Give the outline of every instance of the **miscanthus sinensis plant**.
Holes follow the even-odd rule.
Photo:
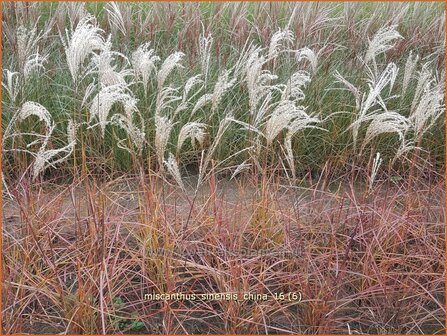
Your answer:
[[[60,156],[68,156],[79,137],[100,135],[96,139],[105,140],[106,130],[118,128],[125,132],[112,132],[116,146],[133,153],[144,161],[144,149],[156,157],[159,168],[172,175],[182,188],[179,177],[183,150],[192,149],[200,167],[201,182],[205,180],[219,147],[230,137],[245,131],[242,142],[235,145],[241,153],[229,153],[215,165],[222,166],[227,159],[238,155],[241,162],[234,172],[239,172],[254,164],[260,169],[263,159],[281,156],[295,178],[296,149],[304,130],[313,129],[319,132],[327,128],[325,122],[334,114],[318,107],[313,93],[312,105],[307,102],[307,92],[323,69],[325,51],[332,46],[326,44],[317,51],[307,46],[296,50],[291,18],[286,27],[276,30],[263,47],[253,42],[252,36],[248,37],[238,56],[229,59],[229,63],[215,71],[213,48],[219,42],[212,35],[210,27],[202,27],[197,46],[197,64],[186,70],[186,54],[182,51],[169,50],[168,56],[162,60],[151,42],[138,42],[133,50],[122,48],[115,52],[113,42],[129,36],[131,12],[116,4],[108,4],[105,10],[112,34],[107,36],[94,17],[81,5],[67,5],[62,12],[56,14],[56,22],[68,12],[70,27],[60,34],[66,61],[66,72],[70,75],[74,90],[69,118],[60,124],[67,125],[67,145],[62,152],[51,152],[47,144],[56,126],[48,114],[38,105],[27,102],[25,88],[33,73],[39,71],[43,74],[49,58],[45,50],[41,53],[44,38],[50,38],[46,31],[39,32],[37,27],[18,29],[18,61],[4,71],[2,85],[9,101],[9,108],[20,113],[13,113],[3,135],[8,139],[20,133],[14,129],[20,118],[37,116],[48,131],[34,143],[41,146],[36,156],[36,176]],[[358,68],[363,74],[353,79],[337,71],[333,72],[337,82],[350,92],[350,98],[353,106],[347,131],[352,133],[353,154],[360,155],[370,147],[375,147],[375,141],[387,134],[398,139],[396,158],[421,146],[423,138],[444,112],[445,86],[433,73],[433,56],[421,66],[421,59],[417,53],[412,53],[407,57],[403,74],[399,73],[398,62],[388,62],[387,54],[402,37],[395,25],[385,25],[368,39],[367,47],[359,53]],[[237,132],[227,132],[232,122],[243,129]],[[87,122],[88,135],[82,133]],[[399,104],[394,104],[399,96]],[[402,81],[396,85],[399,77]]]
[[[401,91],[396,92],[394,85],[398,76],[399,70],[395,63],[388,63],[382,72],[376,59],[381,54],[393,48],[396,40],[403,37],[396,30],[396,26],[381,28],[369,42],[369,46],[364,59],[368,90],[364,91],[346,80],[340,73],[336,72],[335,77],[338,82],[344,85],[354,97],[355,101],[354,120],[348,128],[352,130],[354,150],[358,142],[359,133],[363,124],[368,124],[359,154],[371,143],[374,138],[386,133],[398,134],[399,144],[393,162],[402,155],[420,146],[424,134],[444,112],[445,108],[443,102],[445,95],[445,85],[436,81],[435,77],[429,72],[429,63],[424,63],[420,71],[415,71],[420,56],[410,53],[406,62],[402,80]],[[404,115],[403,111],[389,111],[387,103],[400,96],[402,103],[410,84],[416,82],[409,114]],[[372,69],[368,64],[372,64]]]

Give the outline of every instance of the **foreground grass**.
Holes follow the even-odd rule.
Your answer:
[[[15,333],[232,333],[441,333],[445,332],[445,280],[444,183],[420,180],[412,191],[404,183],[379,182],[374,192],[366,195],[364,187],[343,182],[322,190],[317,181],[298,187],[285,186],[273,176],[253,179],[248,176],[236,182],[217,181],[214,177],[194,198],[153,175],[143,175],[99,183],[90,178],[68,185],[34,184],[23,179],[12,192],[15,201],[4,200],[3,224],[3,329],[6,334]],[[237,293],[240,300],[215,299],[149,300],[145,294]],[[266,294],[266,300],[240,299],[245,293]],[[288,299],[288,293],[299,295]]]

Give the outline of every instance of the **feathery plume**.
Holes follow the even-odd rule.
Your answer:
[[[183,95],[182,102],[186,102],[187,99],[192,88],[196,85],[201,84],[204,82],[201,78],[202,75],[200,74],[189,78],[185,84],[183,92]],[[200,90],[196,90],[196,93],[201,90],[199,89]]]
[[[294,159],[293,151],[292,146],[292,139],[295,134],[301,130],[309,128],[317,128],[322,129],[313,124],[321,122],[318,118],[312,117],[304,113],[299,113],[297,117],[291,121],[287,128],[288,129],[284,140],[284,146],[286,150],[286,159],[288,163],[292,173],[293,178],[296,178]]]
[[[145,140],[145,133],[134,125],[133,121],[128,117],[130,116],[125,116],[121,114],[114,114],[111,119],[111,123],[118,126],[124,130],[129,137],[132,142],[137,150],[137,153],[140,154],[142,152]],[[122,145],[122,140],[120,140],[119,143],[120,148],[124,149],[131,152],[128,148]]]
[[[163,162],[166,167],[168,171],[182,190],[182,191],[186,192],[186,189],[183,182],[177,162],[173,154],[169,152],[168,160],[166,161],[164,160]]]
[[[15,104],[16,102],[17,97],[20,91],[19,73],[17,72],[13,72],[7,69],[5,69],[6,73],[6,83],[2,82],[2,85],[5,89],[11,101],[11,102]]]
[[[296,58],[297,62],[299,62],[304,59],[307,59],[311,65],[312,73],[315,74],[317,69],[318,63],[318,57],[316,53],[310,49],[306,47],[303,48],[296,51]]]
[[[221,73],[221,74],[218,78],[218,79],[214,87],[213,95],[212,100],[212,111],[216,111],[219,104],[224,94],[233,86],[236,81],[236,77],[230,80],[229,77],[229,72],[230,71],[226,70]]]
[[[136,79],[140,79],[141,78],[145,93],[147,96],[147,87],[151,74],[157,72],[156,63],[161,60],[158,56],[154,55],[155,51],[149,48],[150,43],[144,43],[138,47],[136,51],[132,53],[131,60],[132,66],[134,70]]]
[[[420,148],[415,146],[415,144],[413,140],[405,140],[401,142],[399,147],[392,161],[392,163],[393,165],[395,161],[410,151]]]
[[[305,71],[301,70],[294,73],[287,82],[286,86],[282,94],[281,100],[298,100],[296,101],[302,100],[306,97],[302,89],[310,80],[310,75]]]
[[[267,140],[267,145],[270,145],[282,130],[287,129],[289,130],[290,137],[299,130],[308,127],[311,123],[318,122],[319,120],[308,115],[305,111],[304,107],[295,105],[294,101],[284,100],[286,101],[281,101],[273,111],[266,123],[264,133]]]
[[[117,84],[126,85],[126,76],[132,75],[132,72],[128,69],[124,69],[120,71],[116,71],[117,65],[112,65],[115,56],[121,57],[126,63],[130,63],[129,62],[126,56],[118,52],[111,51],[112,44],[111,41],[111,35],[104,44],[103,48],[99,54],[94,56],[93,59],[97,67],[99,76],[99,82],[104,86],[109,86]]]
[[[155,126],[156,130],[155,139],[155,146],[158,162],[161,168],[163,167],[164,155],[168,142],[173,125],[171,121],[168,118],[156,115],[155,118]]]
[[[38,103],[30,101],[28,101],[23,104],[18,116],[18,120],[23,120],[33,115],[38,117],[40,121],[42,121],[45,123],[47,130],[51,130],[53,127],[53,123],[51,115],[47,109],[45,107]]]
[[[74,143],[71,143],[64,147],[57,149],[53,149],[47,150],[46,148],[47,142],[45,142],[43,146],[38,150],[35,161],[33,165],[32,178],[34,181],[38,176],[38,175],[44,171],[49,167],[53,167],[57,164],[66,160],[70,156],[73,151]],[[65,155],[59,159],[53,160],[53,158],[61,153],[65,153]]]
[[[348,81],[337,71],[336,71],[334,75],[335,79],[336,77],[336,82],[338,82],[344,85],[354,96],[356,104],[356,111],[359,111],[361,106],[362,98],[360,90],[356,88],[353,84]]]
[[[184,125],[183,125],[180,131],[178,136],[177,147],[177,153],[179,153],[184,143],[187,139],[191,139],[191,143],[194,149],[196,140],[202,147],[206,134],[206,129],[207,125],[204,123],[190,122]]]
[[[248,43],[248,38],[242,50],[238,59],[232,69],[234,70],[234,75],[239,78],[245,76],[247,72],[247,65],[251,63],[252,62],[251,58],[255,56],[259,57],[259,52],[260,54],[261,49],[259,46],[255,46],[252,42]]]
[[[270,60],[276,58],[279,54],[279,52],[281,48],[285,44],[289,44],[293,43],[294,37],[294,36],[293,32],[287,29],[282,30],[280,29],[272,35],[269,47],[268,55],[268,59]]]
[[[445,90],[440,82],[433,86],[428,82],[420,99],[414,110],[411,111],[409,118],[413,125],[415,134],[415,137],[418,145],[426,131],[432,127],[437,119],[441,116],[445,109],[444,101],[445,97]]]
[[[424,63],[421,70],[417,73],[417,77],[418,79],[414,93],[411,108],[411,110],[414,110],[419,102],[422,94],[425,88],[431,83],[432,79],[432,75],[430,71],[429,72],[429,67],[428,63]]]
[[[251,164],[248,164],[246,159],[245,161],[238,165],[233,173],[230,178],[230,180],[233,180],[237,175],[243,171],[243,170],[248,169],[251,167]]]
[[[115,31],[118,29],[125,37],[127,34],[127,32],[123,17],[119,4],[113,1],[109,2],[107,2],[105,8],[107,12],[107,15],[109,23],[113,30]]]
[[[398,25],[394,25],[387,27],[383,27],[378,30],[372,39],[373,40],[368,40],[369,43],[367,51],[365,55],[364,62],[368,63],[373,60],[379,55],[389,50],[394,47],[394,42],[396,39],[403,38],[396,29]]]
[[[360,105],[360,109],[355,122],[351,125],[353,132],[353,137],[354,147],[356,146],[359,129],[363,121],[370,119],[371,113],[367,113],[374,105],[379,104],[386,112],[387,110],[385,104],[381,96],[383,90],[388,86],[390,93],[397,76],[398,70],[397,66],[393,63],[389,63],[386,68],[375,83],[371,78],[368,84],[370,88],[369,92],[365,99],[363,99]]]
[[[198,84],[202,84],[204,80],[200,79],[201,75],[200,74],[189,78],[185,84],[183,91],[182,101],[181,102],[177,107],[173,115],[174,119],[178,113],[187,109],[189,105],[189,101],[198,94],[199,94],[203,87],[202,85],[199,89],[195,90],[195,94],[194,94],[190,97],[189,98],[189,93],[194,86]]]
[[[77,129],[79,126],[78,124],[71,119],[68,120],[67,131],[67,139],[68,143],[76,143],[77,139]]]
[[[34,54],[38,44],[45,34],[45,32],[37,32],[37,22],[33,28],[29,29],[21,25],[17,28],[16,35],[17,52],[18,56],[18,62],[20,71],[24,71],[25,64],[30,56]]]
[[[368,192],[370,193],[372,191],[374,182],[375,182],[378,171],[382,162],[383,161],[379,152],[377,152],[375,157],[373,160],[373,164],[371,174],[369,180],[369,188]]]
[[[42,65],[46,62],[47,58],[46,56],[42,56],[37,52],[33,55],[29,56],[24,65],[23,69],[23,73],[25,81],[34,73],[39,71],[40,69],[44,69],[44,65]]]
[[[158,88],[159,91],[163,87],[164,83],[171,72],[176,68],[183,68],[183,67],[180,63],[184,57],[186,55],[182,52],[175,52],[167,57],[161,66],[157,76]]]
[[[411,51],[407,59],[404,71],[404,75],[402,83],[402,90],[401,97],[404,98],[415,68],[419,59],[419,55],[416,55],[414,58]]]
[[[81,108],[85,106],[87,102],[95,90],[96,90],[97,86],[95,82],[96,81],[94,81],[90,83],[85,90],[83,98],[81,104]]]
[[[201,67],[202,72],[205,78],[205,82],[207,82],[208,75],[210,62],[211,53],[211,49],[213,42],[213,38],[209,32],[205,38],[204,28],[202,23],[202,32],[199,36],[199,51]]]
[[[267,70],[261,70],[266,61],[264,57],[259,55],[259,50],[250,56],[247,61],[245,69],[246,79],[249,96],[250,115],[257,115],[257,109],[259,102],[263,100],[265,96],[266,96],[274,90],[279,90],[279,87],[276,85],[270,85],[271,81],[277,79],[277,75],[273,75]]]
[[[101,89],[99,93],[96,95],[91,104],[90,109],[90,124],[95,117],[98,118],[102,136],[104,139],[106,125],[109,123],[107,119],[111,109],[114,104],[119,102],[123,105],[126,115],[129,119],[137,108],[136,109],[137,100],[130,93],[126,85],[116,84],[117,85],[107,86]]]
[[[181,97],[176,95],[179,89],[175,88],[167,87],[163,87],[159,92],[157,96],[155,115],[160,116],[164,110],[170,109],[172,108],[171,104],[182,99]]]
[[[104,38],[99,34],[104,31],[98,27],[94,16],[90,15],[86,15],[85,17],[81,18],[74,31],[70,31],[66,30],[65,38],[61,36],[61,38],[65,51],[69,70],[73,80],[76,83],[80,75],[80,71],[86,59],[96,51],[100,51],[104,49],[105,43]]]
[[[213,94],[203,94],[198,100],[193,109],[190,116],[191,117],[200,109],[210,102],[212,102],[213,96]]]
[[[224,134],[228,128],[232,120],[234,120],[231,112],[227,113],[226,117],[220,121],[218,130],[214,139],[207,152],[205,157],[203,159],[203,150],[202,153],[202,159],[199,166],[199,174],[196,189],[197,190],[204,180],[205,176],[205,172],[208,166],[211,161],[213,155],[218,146],[221,141]]]
[[[364,149],[373,139],[381,134],[388,133],[396,133],[399,137],[402,142],[404,139],[404,135],[408,130],[410,126],[410,121],[405,117],[396,112],[388,111],[383,113],[375,115],[369,118],[373,119],[372,120],[367,129],[363,142],[362,149]]]

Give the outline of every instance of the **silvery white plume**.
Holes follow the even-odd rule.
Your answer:
[[[252,126],[256,128],[257,128],[261,125],[264,120],[264,118],[268,113],[272,104],[271,104],[273,97],[273,96],[272,92],[269,92],[264,98],[259,107],[256,111],[255,116],[253,120]]]
[[[403,38],[396,29],[398,25],[394,25],[387,27],[383,27],[379,29],[371,40],[368,39],[368,48],[364,60],[366,64],[373,60],[375,61],[375,57],[389,50],[394,47],[394,42],[396,39]]]
[[[362,95],[359,89],[356,88],[353,84],[348,81],[337,71],[336,71],[334,75],[335,79],[336,77],[337,82],[341,83],[354,95],[356,106],[356,111],[360,111],[360,109],[362,101]]]
[[[83,98],[81,104],[81,108],[84,107],[89,100],[92,94],[96,91],[97,85],[95,81],[92,81],[87,87],[85,90]]]
[[[419,101],[414,110],[412,110],[409,118],[413,125],[415,133],[415,138],[418,144],[421,141],[422,137],[428,129],[432,127],[438,118],[444,113],[445,109],[444,101],[445,99],[445,90],[440,82],[432,86],[431,83],[427,83]]]
[[[167,161],[164,160],[163,162],[169,172],[183,191],[186,191],[183,181],[181,177],[180,171],[178,167],[177,161],[172,153],[169,153],[169,156]]]
[[[305,128],[310,124],[319,120],[309,116],[305,111],[304,107],[295,105],[294,101],[284,100],[286,101],[281,101],[273,111],[266,123],[264,134],[267,140],[267,145],[270,145],[282,130],[287,129],[291,132],[291,136],[300,129]]]
[[[71,119],[69,119],[67,127],[67,139],[68,143],[76,143],[77,139],[77,129],[79,126],[78,124]]]
[[[246,159],[245,161],[238,165],[234,171],[231,177],[230,176],[230,180],[234,179],[239,173],[246,169],[249,169],[251,166],[251,164],[248,164]]]
[[[203,81],[200,77],[202,76],[200,74],[189,78],[185,84],[183,91],[182,101],[181,102],[177,107],[174,113],[174,118],[179,112],[183,111],[187,109],[189,105],[189,101],[198,94],[202,90],[203,86],[196,90],[194,94],[190,97],[189,98],[189,94],[192,88],[197,85],[203,83]]]
[[[250,115],[257,115],[257,109],[259,102],[263,100],[268,94],[274,90],[279,90],[279,87],[275,85],[271,85],[271,81],[277,79],[277,75],[273,75],[267,70],[261,70],[266,61],[264,57],[259,55],[259,50],[249,56],[245,68],[245,77],[249,94]]]
[[[392,161],[393,165],[395,161],[407,153],[408,152],[417,149],[413,140],[405,140],[401,142],[399,147]]]
[[[240,53],[240,55],[237,60],[235,64],[232,68],[236,77],[241,78],[245,77],[247,73],[247,66],[253,61],[253,57],[258,58],[261,51],[261,47],[255,46],[252,42],[248,43],[248,38],[243,49]]]
[[[407,59],[404,71],[404,75],[402,83],[402,90],[401,97],[404,98],[415,68],[419,59],[419,55],[416,55],[414,58],[411,51]]]
[[[297,62],[299,62],[304,59],[307,59],[311,65],[312,73],[315,74],[317,69],[318,63],[318,57],[316,53],[310,49],[306,47],[303,48],[298,50],[297,51],[296,56]]]
[[[82,68],[84,63],[94,52],[103,50],[105,43],[104,39],[100,34],[104,31],[97,26],[95,17],[91,15],[87,15],[81,19],[75,29],[70,32],[66,30],[65,38],[61,36],[61,38],[65,51],[69,70],[73,80],[76,83],[82,72]]]
[[[30,101],[23,103],[21,110],[20,108],[20,111],[18,117],[19,120],[23,120],[33,115],[38,117],[40,121],[42,121],[46,124],[47,131],[53,129],[53,123],[51,115],[47,109],[45,107],[38,103]]]
[[[417,73],[417,79],[418,79],[416,87],[414,92],[413,97],[411,108],[411,110],[414,110],[419,102],[421,96],[425,88],[431,83],[433,79],[431,71],[430,72],[428,63],[424,63],[421,70]]]
[[[177,147],[177,153],[179,153],[185,141],[190,138],[194,149],[196,140],[202,146],[205,138],[207,125],[203,123],[190,122],[182,126],[178,136]]]
[[[116,56],[120,57],[128,64],[129,62],[126,56],[118,52],[111,51],[112,44],[111,41],[111,35],[105,43],[103,48],[99,54],[94,56],[93,59],[96,64],[99,77],[99,82],[104,86],[109,86],[117,84],[126,85],[126,76],[132,75],[132,72],[128,69],[124,69],[120,71],[116,71],[117,65],[112,65],[115,60]]]
[[[310,75],[305,71],[301,70],[296,72],[291,76],[287,82],[281,98],[283,100],[298,100],[296,101],[302,100],[306,97],[302,89],[310,80]]]
[[[289,44],[293,43],[294,37],[294,36],[293,32],[287,29],[282,30],[280,29],[272,35],[269,47],[268,55],[268,59],[270,60],[276,58],[279,54],[279,52],[283,46]]]
[[[293,151],[292,146],[292,139],[295,134],[301,130],[309,128],[317,128],[321,129],[314,124],[321,122],[318,118],[312,117],[305,113],[299,113],[297,117],[291,121],[287,128],[288,129],[284,140],[284,146],[286,150],[286,158],[292,173],[293,178],[295,178],[295,168]]]
[[[211,53],[211,49],[213,41],[213,38],[209,32],[205,38],[204,30],[202,24],[202,32],[199,36],[199,50],[200,60],[202,72],[203,73],[205,78],[205,82],[207,81],[209,69]]]
[[[206,171],[219,144],[220,144],[224,134],[229,127],[232,120],[234,120],[231,112],[227,113],[226,117],[221,120],[219,124],[218,130],[205,156],[203,156],[204,152],[202,150],[202,158],[199,167],[199,174],[197,183],[196,190],[197,191],[199,187],[205,179],[206,175]]]
[[[5,89],[9,96],[11,101],[15,104],[16,102],[17,97],[20,91],[20,87],[21,87],[19,79],[19,73],[17,72],[13,72],[7,69],[3,70],[6,71],[6,76],[3,76],[3,78],[6,78],[6,83],[2,80],[2,85]]]
[[[129,137],[132,142],[137,150],[137,153],[140,154],[142,152],[145,140],[145,133],[137,127],[134,124],[131,118],[118,113],[113,115],[111,119],[111,123],[118,126],[124,130]],[[133,152],[123,145],[122,144],[123,140],[119,140],[119,147],[128,151]]]
[[[365,137],[363,141],[362,149],[366,147],[373,139],[382,134],[387,133],[396,133],[401,141],[404,141],[404,136],[406,132],[407,132],[411,125],[409,120],[404,116],[396,112],[390,111],[381,113],[367,119],[372,119],[366,131]]]
[[[193,109],[190,116],[191,117],[200,109],[210,102],[212,102],[213,96],[213,94],[203,94],[198,100]]]
[[[36,156],[35,163],[34,161],[32,175],[33,180],[37,178],[39,174],[45,170],[49,167],[54,167],[58,163],[65,161],[69,157],[73,151],[74,146],[74,142],[70,143],[66,146],[58,149],[46,149],[48,139],[47,137],[46,141],[39,150]],[[62,153],[65,153],[65,155],[59,159],[53,160],[53,158]]]
[[[142,80],[143,85],[146,96],[147,94],[147,87],[151,74],[157,72],[156,63],[161,59],[153,53],[155,53],[154,49],[149,49],[150,43],[144,43],[138,47],[136,51],[132,53],[131,62],[135,73],[135,77]]]
[[[12,116],[5,129],[2,135],[2,150],[4,150],[5,144],[5,140],[11,137],[13,137],[18,134],[11,134],[12,130],[15,125],[17,121],[21,121],[30,117],[31,116],[36,116],[40,121],[45,123],[46,129],[46,134],[39,137],[44,139],[44,142],[48,140],[52,133],[54,129],[54,124],[51,115],[47,109],[43,106],[36,102],[28,101],[23,104],[21,108],[17,110]],[[29,147],[41,141],[38,139],[27,145]],[[33,133],[33,135],[38,135],[36,134]]]
[[[214,88],[212,100],[212,111],[216,111],[219,104],[223,96],[226,92],[228,90],[233,86],[236,81],[236,77],[230,80],[229,77],[229,72],[228,70],[224,70],[219,76]]]
[[[107,12],[107,15],[109,23],[115,33],[117,29],[125,36],[127,35],[127,31],[123,16],[121,10],[119,6],[120,5],[113,1],[109,2],[107,2],[105,8]]]
[[[47,128],[46,135],[44,136],[44,140],[36,156],[35,163],[34,161],[32,176],[33,180],[43,171],[47,168],[65,160],[72,152],[74,147],[75,141],[70,142],[67,146],[59,149],[52,149],[48,150],[46,149],[51,135],[54,129],[54,126],[51,115],[47,109],[41,105],[35,102],[28,101],[24,103],[18,114],[18,119],[23,120],[31,116],[36,116],[45,123]],[[51,160],[61,153],[66,153],[63,157],[56,160]],[[37,143],[37,141],[34,141],[26,146],[29,147]]]
[[[373,164],[371,173],[369,179],[369,188],[368,192],[371,192],[373,188],[373,185],[375,181],[378,171],[382,162],[383,161],[379,152],[377,152],[375,157],[373,160]]]
[[[105,128],[108,123],[108,116],[112,107],[116,103],[121,103],[124,108],[126,116],[130,118],[137,109],[136,107],[137,101],[131,94],[126,85],[116,84],[117,85],[107,86],[101,89],[99,93],[95,97],[92,102],[90,108],[90,124],[95,117],[98,118],[102,136],[103,138],[105,133]]]
[[[182,52],[175,52],[167,57],[161,66],[157,76],[158,88],[160,91],[163,86],[165,81],[171,72],[176,68],[183,68],[183,67],[180,63],[184,57],[186,55]]]
[[[155,146],[158,162],[161,168],[163,167],[164,155],[168,142],[173,125],[169,119],[165,117],[156,115],[155,118],[155,126],[156,130],[155,139]]]
[[[40,71],[38,70],[44,69],[44,65],[43,65],[46,61],[47,60],[47,56],[43,56],[36,52],[36,54],[30,55],[24,64],[23,73],[25,81],[34,73]]]
[[[185,84],[183,94],[182,102],[185,102],[187,99],[191,90],[195,85],[202,84],[203,82],[203,80],[201,78],[202,75],[200,74],[189,78]],[[196,95],[199,90],[200,92],[200,89],[199,89],[197,90],[196,91]]]
[[[167,87],[163,87],[159,92],[157,96],[156,107],[155,115],[158,116],[162,115],[163,110],[164,111],[172,108],[172,103],[173,103],[182,99],[181,97],[176,95],[178,93],[178,89],[176,88]]]
[[[354,147],[356,146],[359,129],[363,121],[370,120],[371,115],[375,114],[378,111],[370,111],[371,108],[377,104],[381,106],[383,110],[387,111],[387,109],[384,100],[381,96],[384,89],[388,86],[390,93],[397,76],[398,70],[397,66],[393,63],[389,63],[378,79],[374,82],[371,78],[368,84],[369,88],[369,92],[367,96],[363,96],[363,98],[361,102],[359,111],[356,117],[356,121],[351,125],[353,132],[353,137]]]
[[[37,46],[39,42],[44,36],[46,32],[37,32],[37,22],[33,28],[29,29],[21,25],[17,28],[16,35],[16,39],[18,58],[18,62],[20,71],[24,71],[24,66],[27,61],[29,57],[37,52]]]

